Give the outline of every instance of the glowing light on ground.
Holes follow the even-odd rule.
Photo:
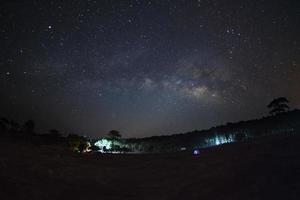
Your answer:
[[[193,152],[194,155],[199,155],[200,154],[200,150],[198,149],[194,149]]]
[[[111,140],[105,139],[101,139],[97,141],[94,145],[98,147],[99,147],[101,153],[102,150],[103,151],[110,150],[112,147],[113,142]]]

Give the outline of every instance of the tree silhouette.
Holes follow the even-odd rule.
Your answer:
[[[12,133],[16,133],[20,131],[20,127],[21,127],[18,123],[12,120],[9,122],[9,131]]]
[[[51,135],[53,137],[61,137],[62,136],[60,132],[56,129],[50,129],[49,131],[49,135]]]
[[[82,152],[88,148],[89,146],[89,144],[86,138],[85,137],[74,134],[69,134],[67,138],[68,144],[71,150],[74,151]]]
[[[111,142],[111,149],[109,150],[115,151],[119,151],[120,147],[118,143],[119,139],[122,137],[120,133],[118,132],[120,131],[115,130],[111,130],[107,135],[108,138]]]
[[[288,99],[284,97],[281,97],[277,98],[271,101],[267,107],[271,110],[268,112],[272,115],[274,115],[285,112],[290,109],[289,108],[288,103],[289,103]]]
[[[112,130],[108,133],[108,137],[111,139],[118,139],[122,137],[120,133],[118,133],[120,132],[116,130]]]
[[[59,131],[56,129],[50,129],[49,132],[51,134],[59,134]]]
[[[6,132],[8,130],[9,126],[9,121],[5,118],[1,118],[0,121],[0,131],[2,132]]]
[[[33,120],[29,120],[25,122],[23,126],[23,131],[28,134],[32,134],[30,135],[34,134],[35,122]]]

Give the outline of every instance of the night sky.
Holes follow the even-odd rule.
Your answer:
[[[0,89],[1,93],[0,116],[15,120],[21,123],[29,119],[34,119],[39,130],[46,132],[49,128],[55,128],[64,133],[74,133],[86,135],[93,138],[105,135],[109,130],[118,129],[124,137],[140,137],[165,134],[172,134],[207,128],[224,123],[257,118],[267,115],[266,105],[275,97],[284,96],[290,100],[292,109],[300,106],[300,0],[198,0],[116,1],[96,0],[34,1],[0,2]]]

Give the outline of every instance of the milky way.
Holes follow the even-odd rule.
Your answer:
[[[291,101],[291,108],[300,107],[300,27],[300,1],[264,0],[228,0],[132,1],[34,1],[30,1],[15,3],[8,1],[0,3],[0,41],[1,45],[0,66],[1,116],[23,122],[27,119],[34,119],[40,130],[45,131],[54,127],[65,133],[78,133],[93,137],[102,136],[112,129],[117,129],[126,137],[140,137],[164,134],[171,134],[206,128],[230,121],[237,121],[260,117],[267,114],[266,106],[274,97],[285,96]]]

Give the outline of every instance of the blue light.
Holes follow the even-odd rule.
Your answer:
[[[194,155],[199,155],[200,154],[200,150],[198,149],[194,149],[193,152]]]

